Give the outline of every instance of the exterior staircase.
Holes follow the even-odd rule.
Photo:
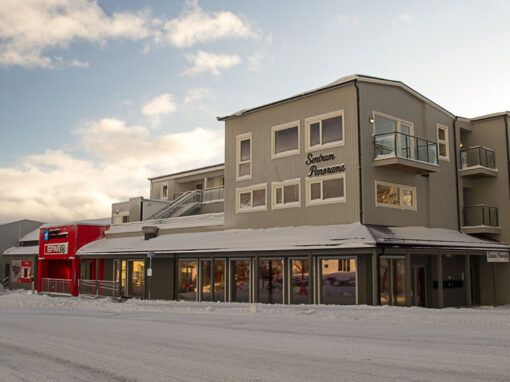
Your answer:
[[[202,190],[191,190],[193,191],[188,191],[181,194],[175,199],[166,206],[159,211],[148,217],[146,220],[161,219],[172,217],[185,216],[191,214],[201,207],[202,203]]]

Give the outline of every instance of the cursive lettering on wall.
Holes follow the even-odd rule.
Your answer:
[[[319,176],[321,175],[332,174],[346,171],[345,170],[345,166],[346,165],[343,164],[339,165],[322,168],[318,168],[315,164],[310,167],[308,177]]]

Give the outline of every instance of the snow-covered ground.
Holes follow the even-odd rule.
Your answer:
[[[252,304],[201,303],[131,300],[121,303],[106,299],[58,298],[17,292],[0,293],[0,381],[223,381],[227,380],[246,381],[510,381],[510,307],[493,308],[436,310],[413,308],[355,306],[291,306]]]

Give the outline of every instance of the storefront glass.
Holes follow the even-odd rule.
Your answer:
[[[144,266],[144,261],[129,261],[129,275],[130,273],[128,291],[129,296],[135,297],[144,298],[145,293],[144,274],[145,271]]]
[[[282,290],[283,282],[283,260],[259,260],[258,301],[264,303],[283,303],[283,294]]]
[[[211,260],[201,260],[200,265],[201,263],[201,301],[210,301],[212,296],[211,277]]]
[[[405,259],[392,259],[392,266],[393,296],[393,305],[403,306],[406,304],[405,287]]]
[[[396,305],[403,306],[406,304],[405,285],[405,258],[381,258],[379,264],[380,294],[380,305]]]
[[[197,260],[178,260],[177,265],[177,272],[178,276],[177,285],[177,299],[181,300],[196,301],[197,297]]]
[[[225,260],[214,260],[214,292],[213,290],[214,296],[214,301],[225,301]]]
[[[291,279],[291,303],[296,304],[304,304],[311,303],[310,278],[310,267],[309,260],[305,259],[290,259]]]
[[[379,276],[380,290],[380,305],[386,305],[390,304],[390,259],[382,258],[380,260]]]
[[[351,304],[356,304],[356,259],[321,259],[321,304],[340,304],[344,305]]]
[[[231,277],[231,284],[232,302],[249,302],[250,290],[250,260],[232,260],[231,263],[232,276]]]

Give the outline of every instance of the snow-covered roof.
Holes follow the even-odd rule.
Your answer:
[[[39,239],[40,232],[40,228],[37,228],[37,229],[33,231],[22,237],[19,241],[22,242],[38,241]]]
[[[387,227],[363,225],[359,223],[352,224],[315,226],[284,227],[265,229],[242,229],[206,232],[182,233],[160,235],[149,240],[144,240],[143,236],[129,237],[106,238],[91,243],[83,247],[78,251],[78,255],[87,256],[95,255],[134,254],[151,252],[158,253],[240,252],[255,251],[272,251],[314,249],[369,248],[384,246],[392,246],[405,247],[411,246],[462,249],[485,250],[510,250],[510,246],[504,244],[485,241],[475,238],[457,231],[444,229],[433,229],[422,227]]]
[[[64,226],[78,225],[101,226],[106,226],[111,224],[111,218],[109,217],[107,218],[89,219],[83,220],[69,221],[65,221],[53,223],[44,224],[39,228],[48,228]]]
[[[39,251],[39,246],[37,245],[35,246],[15,247],[8,248],[6,251],[4,251],[3,255],[38,255]]]
[[[224,212],[216,213],[202,214],[179,217],[132,222],[126,223],[112,224],[107,232],[107,235],[120,233],[141,232],[141,228],[144,226],[156,226],[161,230],[166,230],[190,228],[197,227],[220,226],[224,226]]]

